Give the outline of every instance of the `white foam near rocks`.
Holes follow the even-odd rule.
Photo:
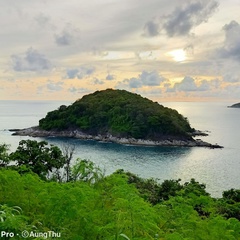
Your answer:
[[[48,131],[39,129],[39,127],[29,127],[31,128],[21,129],[15,129],[9,130],[15,132],[11,135],[29,136],[36,137],[68,137],[88,140],[92,140],[108,142],[113,142],[123,144],[137,145],[148,146],[172,146],[195,147],[202,147],[217,148],[221,148],[223,147],[216,144],[215,145],[205,142],[200,139],[187,140],[169,139],[164,139],[156,141],[150,140],[130,138],[127,138],[117,137],[110,134],[102,135],[101,134],[95,135],[86,134],[79,130],[54,131]]]

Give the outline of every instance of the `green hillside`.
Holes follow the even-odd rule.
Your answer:
[[[188,120],[175,110],[163,106],[139,95],[123,90],[118,90],[108,89],[101,91],[97,91],[91,94],[84,96],[69,106],[62,105],[56,110],[48,113],[47,116],[39,121],[39,128],[46,130],[81,130],[82,132],[94,135],[100,134],[104,135],[111,134],[118,137],[131,137],[139,139],[148,139],[155,140],[169,137],[178,138],[191,138],[189,133],[193,131],[189,124]]]
[[[73,159],[74,148],[69,145],[65,145],[62,150],[56,146],[50,145],[45,141],[38,142],[34,140],[21,140],[15,152],[9,152],[9,145],[0,143],[0,225],[1,239],[12,239],[16,240],[25,239],[41,240],[46,239],[77,240],[240,240],[240,189],[232,189],[224,191],[221,198],[213,198],[206,190],[206,185],[191,179],[187,182],[181,184],[181,179],[176,180],[172,179],[159,182],[161,174],[159,179],[144,179],[134,174],[121,169],[105,177],[104,171],[89,160],[77,158]],[[13,160],[16,164],[12,164]]]

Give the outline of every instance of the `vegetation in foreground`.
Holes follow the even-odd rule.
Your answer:
[[[143,179],[131,173],[119,170],[109,176],[105,176],[92,162],[78,159],[75,165],[71,165],[72,156],[74,149],[66,145],[61,151],[58,147],[49,145],[45,142],[39,142],[28,140],[20,142],[17,151],[8,154],[8,147],[5,143],[0,146],[0,230],[14,233],[14,239],[22,239],[18,234],[25,230],[36,233],[36,237],[30,239],[47,239],[39,233],[50,231],[61,233],[60,239],[66,240],[123,239],[193,240],[199,239],[208,240],[240,239],[240,190],[232,189],[224,192],[222,198],[218,199],[212,198],[205,190],[205,185],[192,180],[181,185],[180,180],[166,180],[161,184],[153,179]]]
[[[85,96],[81,99],[68,106],[61,105],[58,110],[52,111],[47,114],[46,117],[39,121],[39,128],[46,130],[79,130],[85,133],[95,135],[101,134],[104,135],[110,134],[119,137],[132,137],[138,139],[149,139],[154,140],[170,138],[174,138],[191,139],[190,133],[194,131],[190,126],[189,121],[175,110],[163,106],[139,95],[122,90],[107,89],[103,91],[97,91],[93,93]]]

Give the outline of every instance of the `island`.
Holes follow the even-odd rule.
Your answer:
[[[237,104],[234,104],[230,106],[227,107],[234,108],[240,108],[240,103],[235,103]]]
[[[190,146],[188,147],[198,146],[214,148],[221,148],[221,146],[212,144],[205,142],[200,139],[194,139],[195,136],[200,135],[202,136],[206,134],[196,130],[190,126],[188,119],[173,109],[168,108],[156,102],[152,101],[137,94],[129,92],[125,90],[119,90],[108,89],[99,91],[86,95],[79,99],[69,106],[62,105],[56,110],[47,113],[46,117],[39,121],[39,126],[22,129],[14,129],[13,135],[20,135],[38,137],[69,137],[83,139],[88,139],[125,144],[161,146]]]

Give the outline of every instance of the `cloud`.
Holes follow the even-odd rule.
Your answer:
[[[156,36],[160,34],[161,30],[165,31],[168,37],[183,36],[189,35],[192,29],[197,26],[206,21],[210,18],[217,8],[219,4],[213,0],[194,0],[192,1],[188,1],[188,4],[181,6],[176,7],[174,11],[170,15],[161,16],[158,20],[154,19],[147,22],[144,27],[144,35],[147,36],[152,37]]]
[[[203,0],[199,0],[201,1],[194,1],[189,3],[191,4],[186,5],[183,7],[179,7],[174,10],[171,14],[167,16],[166,21],[163,25],[163,28],[166,32],[169,37],[180,36],[188,35],[192,29],[192,28],[201,24],[202,23],[207,21],[211,16],[218,6],[218,3],[215,1]]]
[[[49,23],[50,25],[50,17],[42,13],[38,15],[33,19],[38,23],[38,25],[41,27],[46,27]]]
[[[239,99],[240,91],[240,85],[238,84],[233,84],[235,85],[230,85],[226,86],[226,88],[224,90],[224,94],[228,97],[230,96],[231,98],[235,98],[234,97]]]
[[[211,83],[210,82],[206,80],[202,80],[200,84],[197,89],[197,91],[206,91],[210,90],[211,87]]]
[[[72,79],[81,79],[87,76],[92,75],[95,71],[95,67],[91,66],[85,67],[87,66],[80,66],[82,67],[71,69],[67,69],[66,74],[67,75],[63,78]]]
[[[192,44],[190,44],[183,48],[183,49],[187,54],[188,55],[193,55],[194,53],[194,45]]]
[[[210,89],[210,82],[205,80],[202,80],[198,86],[195,81],[192,77],[186,76],[185,76],[183,80],[181,82],[175,83],[173,87],[171,88],[170,86],[167,90],[167,92],[184,92],[201,91],[206,91]]]
[[[68,75],[66,75],[68,79],[72,79],[77,78],[79,71],[79,69],[68,69],[66,74]]]
[[[114,75],[109,74],[106,76],[106,80],[110,80],[108,81],[114,80]]]
[[[62,46],[66,46],[71,45],[71,44],[73,41],[73,36],[71,35],[72,34],[66,31],[64,31],[60,34],[56,34],[55,37],[55,43],[56,41],[57,45]]]
[[[33,49],[34,48],[29,48],[26,52],[26,53],[18,55],[12,55],[12,59],[13,69],[18,72],[32,71],[33,72],[39,72],[47,70],[49,70],[53,67],[52,66],[50,62],[44,55],[39,53],[38,51]]]
[[[144,86],[159,86],[161,82],[162,82],[166,79],[164,78],[158,74],[159,73],[155,71],[149,72],[143,71],[141,75],[139,77],[142,82]]]
[[[198,88],[193,78],[186,76],[181,82],[177,83],[174,84],[174,87],[175,91],[197,91]]]
[[[137,78],[130,78],[128,81],[130,89],[131,88],[138,88],[142,87],[143,84],[142,83],[141,79]]]
[[[240,82],[240,75],[239,75],[232,73],[230,74],[226,74],[223,76],[223,80],[224,82],[233,83]]]
[[[239,42],[240,36],[240,25],[239,23],[235,21],[231,21],[230,23],[225,25],[223,28],[223,29],[225,32],[225,40],[222,48],[220,50],[219,48],[219,53],[220,57],[227,58],[236,59],[234,60],[240,61],[240,46]]]
[[[151,37],[153,37],[159,35],[159,24],[154,21],[149,21],[145,24],[144,29],[144,36]]]
[[[57,34],[55,34],[55,41],[58,46],[69,46],[73,44],[74,42],[74,40],[78,39],[79,41],[80,37],[80,33],[79,29],[74,26],[70,23],[67,23],[61,32]]]
[[[139,88],[143,86],[159,86],[162,82],[166,80],[164,77],[160,76],[158,72],[154,71],[148,72],[143,70],[141,74],[139,74],[138,78],[134,78],[126,79],[124,81],[125,85],[127,82],[129,86],[131,88]]]
[[[46,84],[38,86],[37,89],[37,93],[39,94],[43,94],[47,90],[51,92],[58,92],[64,89],[63,88],[64,83],[61,81],[55,82],[51,80],[48,80]]]
[[[113,87],[117,89],[131,90],[129,86],[129,79],[125,79],[122,81],[118,81],[116,85]]]
[[[61,91],[63,89],[62,84],[63,86],[63,82],[54,82],[49,80],[46,86],[48,90],[53,91]]]
[[[75,93],[73,94],[78,93],[88,93],[91,91],[89,89],[85,88],[80,88],[72,87],[67,90],[71,93]]]
[[[101,80],[97,78],[95,78],[93,82],[93,84],[97,85],[101,85],[104,84],[104,81]]]

